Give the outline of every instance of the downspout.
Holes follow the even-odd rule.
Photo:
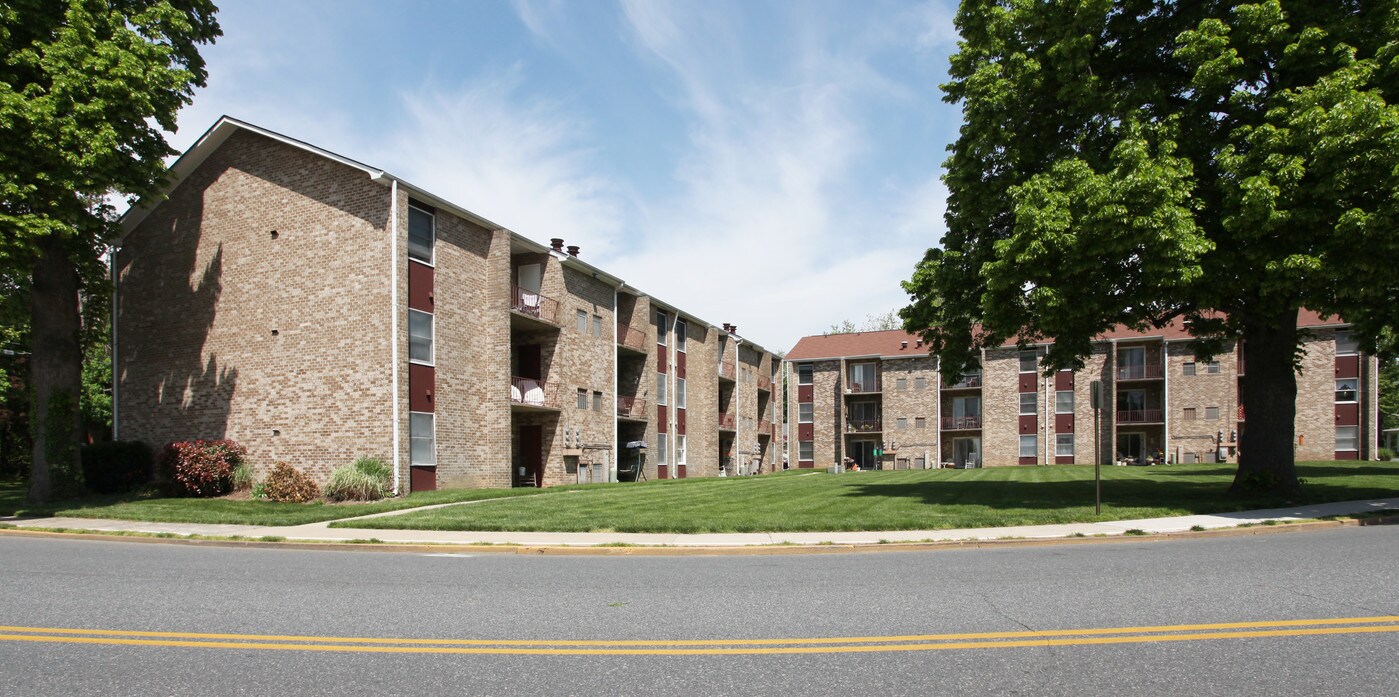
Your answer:
[[[941,468],[943,450],[941,441],[942,437],[941,404],[944,378],[941,366],[941,358],[936,361],[934,394],[935,408],[935,447],[936,451],[934,460],[930,463],[925,454],[925,467]]]
[[[613,395],[612,406],[613,419],[612,442],[616,449],[616,454],[608,468],[608,482],[618,482],[617,472],[622,454],[622,445],[619,439],[619,422],[617,405],[619,400],[619,362],[617,345],[618,309],[619,286],[614,285],[613,300],[613,318],[614,340],[612,350]]]
[[[1163,460],[1169,460],[1171,451],[1170,446],[1170,431],[1171,421],[1169,404],[1170,386],[1170,378],[1168,345],[1163,339],[1161,351],[1161,363],[1163,371],[1163,392],[1162,399],[1163,421],[1163,435],[1161,451],[1163,456]],[[1166,462],[1158,462],[1157,465],[1164,465]]]
[[[112,288],[111,293],[110,321],[111,373],[110,377],[112,393],[112,437],[114,441],[120,440],[119,419],[119,387],[117,377],[119,364],[118,359],[118,333],[117,329],[118,311],[118,279],[116,271],[116,260],[118,247],[112,245],[108,250],[108,263],[109,279]]]
[[[1044,431],[1044,465],[1055,464],[1055,461],[1051,460],[1051,452],[1050,423],[1053,415],[1057,410],[1052,403],[1054,393],[1050,390],[1054,376],[1049,377],[1041,377],[1045,399],[1044,413],[1045,415],[1043,431]]]
[[[396,333],[399,325],[399,269],[397,247],[398,234],[397,179],[392,179],[390,186],[391,193],[389,230],[390,234],[391,262],[391,327],[390,332],[392,391],[392,431],[393,495],[398,496],[401,490],[401,419],[399,399],[400,373],[399,368],[399,350]]]

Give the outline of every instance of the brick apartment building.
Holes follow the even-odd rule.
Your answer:
[[[1207,363],[1195,360],[1186,328],[1175,322],[1152,334],[1120,330],[1101,336],[1082,370],[1044,375],[1039,365],[1044,345],[1022,351],[1013,345],[981,352],[981,369],[964,376],[943,376],[921,340],[900,330],[804,337],[787,356],[789,382],[794,386],[788,418],[793,426],[788,457],[799,467],[824,467],[850,460],[862,467],[906,468],[1085,463],[1110,463],[1234,461],[1246,414],[1237,394],[1246,361],[1237,347]],[[1378,443],[1378,360],[1360,354],[1344,326],[1303,310],[1298,325],[1306,328],[1305,355],[1298,379],[1296,456],[1301,460],[1372,459]],[[1095,441],[1091,386],[1098,379],[1105,397]]]
[[[707,323],[580,259],[579,247],[537,243],[381,170],[225,116],[175,163],[166,200],[128,212],[113,263],[114,430],[117,437],[158,446],[176,440],[230,438],[245,444],[257,468],[285,460],[323,481],[332,469],[367,454],[393,463],[397,491],[453,486],[542,486],[609,479],[636,466],[650,479],[768,471],[778,464],[778,414],[773,387],[781,362],[729,326]]]

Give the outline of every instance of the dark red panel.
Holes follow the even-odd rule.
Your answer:
[[[423,412],[435,412],[435,369],[431,366],[410,363],[409,368],[410,411]]]
[[[1358,460],[1358,451],[1336,451],[1333,457],[1337,460]]]
[[[679,479],[683,479],[687,477],[687,466],[682,464],[676,466],[677,478]]]
[[[686,352],[682,351],[676,351],[676,362],[677,376],[681,378],[686,378]]]
[[[1038,463],[1037,457],[1019,457],[1019,465],[1034,465]]]
[[[436,466],[410,466],[410,488],[411,492],[433,491],[437,489],[436,472]]]
[[[434,312],[434,268],[414,261],[409,261],[409,308],[429,312]]]
[[[657,431],[660,433],[668,433],[668,418],[667,420],[668,408],[666,405],[658,405],[658,416]]]
[[[1070,433],[1074,431],[1074,415],[1070,413],[1068,414],[1055,414],[1054,428],[1057,433]]]
[[[1038,424],[1036,415],[1019,415],[1019,433],[1024,434],[1032,434],[1037,432]]]
[[[1018,381],[1018,392],[1023,393],[1032,392],[1036,392],[1038,389],[1037,381],[1038,373],[1020,373]]]
[[[814,423],[802,423],[798,425],[798,441],[810,441],[814,440]]]
[[[1073,389],[1075,382],[1074,372],[1070,370],[1062,370],[1055,373],[1055,390],[1068,390]]]
[[[803,469],[814,468],[814,461],[798,461],[798,469]]]
[[[802,403],[814,401],[814,385],[798,385],[798,402]]]
[[[686,435],[686,409],[677,408],[676,415],[677,418],[676,422],[677,434],[682,435]]]
[[[668,348],[663,345],[657,345],[657,372],[664,373],[668,372]]]
[[[1335,425],[1340,426],[1350,426],[1359,425],[1359,405],[1355,403],[1335,404]]]
[[[1349,355],[1347,356],[1338,356],[1335,360],[1335,378],[1359,378],[1359,355]]]
[[[669,465],[661,464],[657,466],[657,478],[661,480],[669,479]]]
[[[1071,456],[1056,456],[1055,463],[1060,465],[1067,464],[1074,464],[1075,458]]]

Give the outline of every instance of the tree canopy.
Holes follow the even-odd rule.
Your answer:
[[[1396,348],[1394,309],[1399,303],[1399,142],[1399,11],[1394,0],[1336,2],[1111,0],[965,0],[955,19],[962,38],[943,97],[963,107],[964,123],[946,164],[948,230],[940,248],[930,249],[905,285],[912,302],[901,314],[909,331],[922,332],[949,372],[969,367],[979,348],[1051,339],[1046,368],[1080,367],[1094,337],[1119,324],[1145,330],[1182,315],[1191,321],[1200,355],[1216,354],[1228,340],[1242,339],[1250,360],[1241,395],[1249,410],[1240,470],[1265,488],[1296,489],[1291,453],[1297,310],[1304,307],[1351,322],[1363,346],[1388,353]]]

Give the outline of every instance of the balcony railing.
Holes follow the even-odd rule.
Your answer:
[[[1120,424],[1131,424],[1164,423],[1164,413],[1162,409],[1130,409],[1117,411],[1117,422]]]
[[[542,380],[530,378],[512,377],[510,389],[511,403],[528,406],[548,408],[558,408],[557,396],[552,387]]]
[[[617,344],[630,349],[641,352],[645,352],[647,341],[646,333],[638,329],[625,324],[617,323]]]
[[[733,364],[721,362],[718,366],[718,376],[723,379],[731,380],[735,380],[736,367]]]
[[[1163,365],[1158,363],[1156,364],[1151,364],[1120,366],[1116,369],[1117,380],[1130,380],[1159,379],[1163,377]]]
[[[1237,421],[1245,421],[1245,409],[1243,404],[1239,404],[1237,407]]]
[[[735,430],[735,415],[720,412],[718,415],[719,430]]]
[[[848,419],[846,425],[846,433],[868,433],[881,432],[882,420],[877,418],[875,419]]]
[[[617,413],[618,417],[640,419],[645,418],[645,412],[646,404],[645,400],[632,396],[617,396]]]
[[[538,292],[525,289],[518,286],[512,286],[511,310],[553,324],[557,325],[559,304],[557,301]]]
[[[944,379],[944,388],[949,389],[972,388],[980,388],[982,385],[982,374],[979,372],[964,376],[955,383],[947,383]]]
[[[881,379],[877,377],[872,380],[867,380],[860,382],[849,382],[847,388],[847,393],[852,394],[864,394],[877,393],[881,392]]]
[[[771,378],[760,374],[756,376],[756,383],[757,389],[770,392],[772,390],[773,382]]]
[[[980,429],[982,426],[982,417],[978,415],[976,416],[944,416],[942,419],[942,430],[961,430]]]

